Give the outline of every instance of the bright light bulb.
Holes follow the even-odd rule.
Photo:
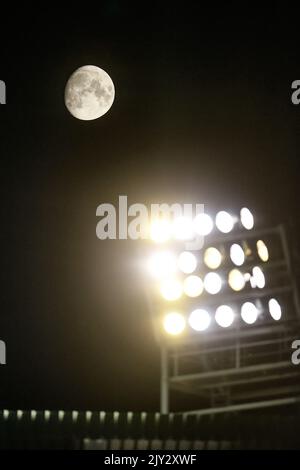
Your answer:
[[[157,279],[162,279],[162,278],[170,276],[175,273],[177,268],[176,263],[176,257],[170,252],[165,251],[163,252],[159,252],[154,254],[149,260],[148,265],[149,271],[152,276]]]
[[[152,222],[150,228],[150,236],[153,241],[157,243],[163,243],[169,240],[171,236],[171,226],[169,220],[159,219]]]
[[[213,295],[217,294],[221,290],[222,286],[222,281],[220,277],[217,273],[209,273],[205,276],[204,281],[204,287],[207,292]]]
[[[242,290],[245,286],[245,278],[243,274],[237,269],[232,269],[234,270],[231,270],[228,276],[228,281],[229,285],[234,291],[238,291]]]
[[[198,331],[202,331],[206,330],[209,326],[211,322],[211,318],[209,314],[206,310],[200,309],[195,309],[190,315],[188,320],[189,324],[193,330]]]
[[[265,277],[263,272],[260,267],[254,267],[252,271],[251,285],[252,287],[256,287],[261,289],[265,287]]]
[[[222,305],[217,308],[215,315],[215,319],[218,325],[224,328],[231,326],[234,320],[234,313],[231,307],[230,307],[226,305]]]
[[[274,320],[279,321],[282,315],[282,311],[281,307],[279,303],[276,299],[273,298],[269,300],[268,305],[270,314]]]
[[[179,217],[174,220],[172,230],[174,238],[178,240],[191,240],[194,236],[194,229],[192,219],[191,219],[187,217]]]
[[[246,302],[242,305],[241,310],[241,316],[244,321],[248,324],[253,324],[257,320],[258,314],[258,310],[256,306],[251,302]]]
[[[180,314],[176,312],[172,312],[172,313],[167,314],[164,319],[163,324],[165,330],[168,334],[173,335],[175,336],[180,334],[184,331],[186,324],[184,317]]]
[[[186,274],[190,274],[195,271],[195,270],[197,266],[197,260],[195,256],[192,253],[188,252],[183,252],[179,255],[178,262],[178,266],[181,271]]]
[[[184,280],[183,287],[185,294],[190,297],[197,297],[202,294],[203,290],[203,283],[200,277],[194,275],[190,275],[192,276],[189,276]]]
[[[219,250],[213,247],[210,247],[205,250],[204,257],[204,261],[207,266],[211,269],[216,269],[221,265],[222,259],[222,255]]]
[[[262,240],[258,240],[256,244],[257,247],[257,251],[260,258],[263,262],[267,262],[269,259],[269,254],[268,249],[266,245]]]
[[[238,244],[233,244],[230,249],[230,257],[232,261],[236,266],[240,266],[244,263],[245,259],[245,254],[243,248]]]
[[[242,208],[240,212],[240,216],[241,222],[244,228],[248,230],[250,230],[253,228],[254,224],[254,218],[251,212],[248,208]]]
[[[219,230],[223,233],[228,233],[233,229],[234,225],[234,221],[233,217],[227,212],[225,211],[221,211],[217,214],[216,219],[216,225]]]
[[[162,295],[166,300],[171,301],[177,300],[181,297],[182,293],[182,286],[181,284],[178,280],[174,279],[167,279],[169,280],[164,280],[161,285],[160,290]]]
[[[204,236],[208,235],[212,231],[213,227],[213,222],[210,216],[204,213],[199,213],[194,219],[194,228],[197,234]]]

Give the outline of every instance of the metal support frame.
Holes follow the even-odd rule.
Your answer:
[[[268,408],[272,407],[292,405],[300,403],[300,396],[296,396],[282,399],[272,400],[266,400],[258,402],[251,402],[244,404],[213,408],[195,410],[187,411],[182,414],[186,416],[195,414],[200,415],[212,415],[222,413],[250,410],[253,409]]]
[[[273,228],[248,232],[238,236],[231,234],[226,241],[241,239],[257,238],[271,234],[279,235],[282,246],[283,258],[272,265],[272,269],[283,269],[287,276],[287,282],[278,286],[247,294],[248,300],[266,296],[287,295],[293,302],[294,316],[292,321],[282,322],[226,331],[222,330],[201,336],[201,344],[197,335],[181,342],[161,341],[159,332],[155,329],[156,336],[160,343],[161,357],[160,412],[164,414],[170,412],[170,391],[177,390],[198,397],[200,405],[200,410],[185,411],[184,414],[195,413],[204,414],[251,409],[297,403],[300,401],[300,389],[299,385],[300,373],[290,362],[290,344],[300,330],[300,304],[296,285],[293,277],[286,235],[283,226]],[[242,301],[245,295],[241,292],[233,295],[222,296],[222,302],[229,302],[234,297],[235,301]],[[155,307],[147,294],[149,304],[155,324]]]
[[[160,411],[163,415],[169,413],[169,362],[168,351],[166,345],[162,344],[161,347],[161,371],[160,394]]]

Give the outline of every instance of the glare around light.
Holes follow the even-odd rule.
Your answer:
[[[149,271],[152,276],[157,279],[162,279],[162,278],[170,276],[175,273],[177,268],[176,263],[176,257],[171,253],[167,251],[159,252],[154,254],[149,260],[148,265]]]
[[[268,305],[270,314],[274,320],[279,321],[282,315],[282,312],[281,307],[279,303],[276,299],[273,298],[269,300]]]
[[[216,216],[216,225],[219,230],[223,233],[228,233],[233,229],[234,225],[234,220],[233,218],[228,212],[224,211],[220,211]]]
[[[215,319],[218,325],[225,328],[231,326],[234,320],[234,313],[231,307],[230,307],[226,305],[221,305],[221,306],[217,308],[215,315]]]
[[[253,228],[254,224],[254,218],[251,212],[248,208],[242,208],[240,212],[240,216],[241,222],[244,228],[248,230],[250,230]]]
[[[212,231],[213,227],[213,221],[210,216],[204,213],[200,213],[195,217],[194,222],[194,228],[197,234],[204,236],[208,235]]]
[[[192,253],[188,252],[183,252],[179,255],[178,262],[178,266],[181,271],[186,274],[190,274],[195,271],[195,270],[197,266],[197,260],[195,256]]]
[[[157,219],[159,220],[155,220],[151,223],[150,230],[150,236],[153,241],[157,243],[163,243],[169,240],[171,236],[171,225],[169,221],[167,220],[161,219]]]
[[[219,250],[213,247],[210,247],[205,250],[204,257],[204,261],[207,266],[211,269],[216,269],[221,265],[222,259],[222,255]]]
[[[192,276],[189,276],[184,280],[183,287],[185,294],[190,297],[197,297],[202,294],[203,290],[203,283],[200,277],[194,275],[190,275]]]
[[[202,331],[206,330],[209,326],[211,322],[211,318],[209,314],[206,310],[202,309],[197,309],[193,311],[189,317],[188,322],[192,329],[196,331]]]
[[[172,232],[175,239],[180,240],[191,240],[194,236],[194,230],[193,223],[192,219],[191,219],[187,217],[179,217],[174,220],[172,228]]]
[[[205,276],[204,281],[204,287],[206,291],[210,294],[214,295],[221,291],[222,285],[222,281],[220,277],[217,273],[209,273]]]
[[[231,270],[228,276],[228,281],[229,285],[233,290],[238,292],[238,291],[242,290],[245,286],[245,278],[243,274],[238,269],[234,269],[232,270]]]
[[[265,287],[265,277],[263,272],[260,267],[254,267],[252,271],[251,285],[252,287],[256,287],[261,289]]]
[[[263,262],[267,262],[269,258],[269,254],[268,249],[266,245],[262,240],[258,240],[256,244],[257,247],[257,251],[260,258]]]
[[[186,324],[184,317],[180,314],[176,312],[173,312],[166,315],[163,322],[164,328],[167,333],[175,336],[180,334],[184,331]]]
[[[244,263],[245,259],[245,254],[243,248],[238,244],[233,244],[230,249],[230,256],[231,260],[236,266],[240,266]]]
[[[241,310],[241,316],[245,323],[250,324],[254,324],[257,319],[258,315],[258,310],[256,306],[251,302],[246,302],[242,305]]]
[[[182,286],[181,284],[178,280],[174,279],[167,279],[169,280],[164,280],[161,285],[160,290],[162,295],[166,300],[171,301],[177,300],[181,297],[182,293]]]

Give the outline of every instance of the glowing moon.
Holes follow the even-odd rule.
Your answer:
[[[90,65],[79,67],[74,73],[73,73],[66,84],[65,93],[65,104],[70,113],[76,118],[82,120],[94,120],[104,115],[111,107],[113,103],[115,95],[115,90],[113,82],[109,75],[105,71],[98,67]]]

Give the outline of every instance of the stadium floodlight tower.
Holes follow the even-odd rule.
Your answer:
[[[297,289],[293,276],[285,228],[281,225],[267,228],[257,227],[251,211],[244,206],[237,215],[222,210],[213,217],[205,213],[199,214],[191,221],[173,221],[162,220],[156,224],[153,238],[157,243],[147,253],[146,291],[155,334],[161,348],[161,413],[170,412],[170,391],[175,390],[192,396],[196,406],[186,406],[185,413],[207,413],[292,404],[300,400],[299,370],[291,362],[291,345],[293,340],[299,336],[300,310]],[[184,236],[176,236],[177,231],[190,237],[191,222],[195,233],[205,236],[202,249],[194,251],[186,248]],[[184,224],[188,224],[189,230],[184,231]]]

